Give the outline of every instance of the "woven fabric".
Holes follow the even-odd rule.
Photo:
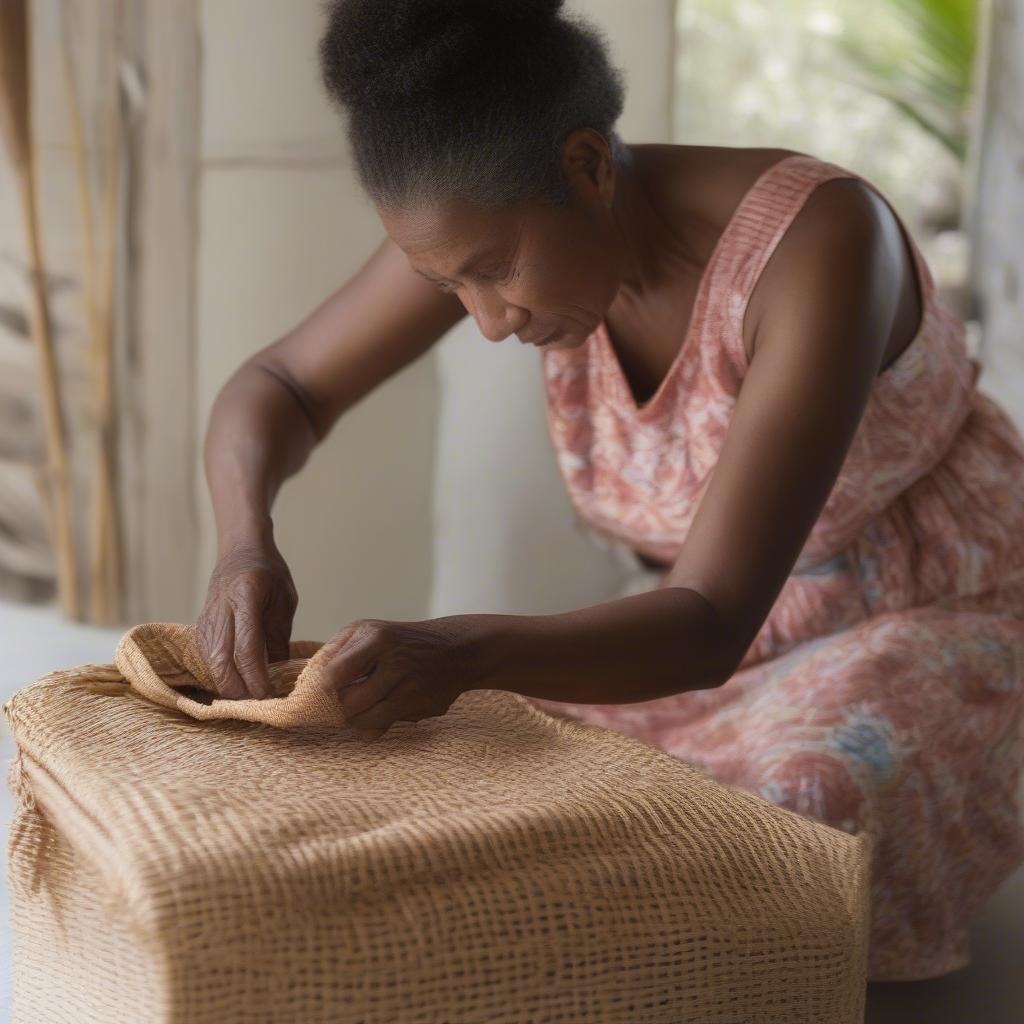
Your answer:
[[[145,694],[154,673],[173,689],[195,684],[188,629],[153,625],[118,648],[118,665],[85,665],[48,675],[22,689],[2,707],[18,750],[7,780],[17,802],[8,848],[14,931],[14,1024],[187,1022],[191,1024],[560,1022],[852,1024],[863,1019],[871,839],[842,832],[717,781],[694,767],[616,731],[548,716],[518,695],[496,690],[469,690],[440,718],[396,723],[381,742],[367,745],[342,726],[275,728],[254,721],[194,718]],[[293,644],[294,661],[313,655],[289,686],[301,694],[315,669],[317,644]]]
[[[199,720],[230,719],[260,722],[280,728],[302,728],[312,726],[340,726],[345,724],[344,708],[322,683],[321,667],[337,648],[308,641],[293,642],[290,649],[291,659],[269,665],[268,677],[274,696],[262,699],[221,699],[212,696],[216,691],[208,672],[193,624],[145,623],[132,628],[122,637],[115,651],[114,662],[126,680],[142,695],[163,706],[175,709]]]

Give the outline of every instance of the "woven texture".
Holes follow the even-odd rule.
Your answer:
[[[115,652],[114,661],[124,678],[142,695],[163,706],[175,709],[200,720],[231,719],[260,722],[282,728],[343,725],[345,721],[342,705],[321,684],[321,667],[338,647],[301,640],[290,645],[291,660],[274,663],[268,669],[273,698],[240,700],[211,698],[215,690],[200,650],[193,624],[145,623],[134,627],[123,636]]]
[[[405,1024],[688,1022],[853,1024],[863,1019],[871,839],[843,832],[716,781],[691,765],[611,729],[551,717],[517,695],[492,689],[465,692],[442,718],[396,723],[381,741],[367,745],[344,727],[272,728],[258,721],[200,720],[151,698],[154,674],[172,690],[197,682],[189,629],[165,624],[130,631],[113,665],[85,665],[47,675],[19,691],[2,708],[18,749],[7,780],[17,802],[8,849],[14,932],[14,1024],[67,1024],[399,1022]],[[301,695],[316,674],[318,644],[295,643],[282,688]]]

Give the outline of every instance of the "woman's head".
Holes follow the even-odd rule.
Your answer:
[[[604,313],[617,288],[611,211],[619,175],[631,166],[631,152],[614,130],[625,96],[620,72],[611,65],[600,32],[576,17],[560,15],[561,0],[331,0],[319,54],[327,92],[348,113],[348,134],[361,184],[374,202],[388,232],[419,271],[460,296],[486,336],[498,341],[512,331],[533,341],[553,331],[570,331],[581,342]],[[473,256],[481,257],[472,270],[460,269]]]

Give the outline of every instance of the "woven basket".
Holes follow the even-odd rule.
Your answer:
[[[85,665],[45,676],[20,691],[2,707],[18,749],[7,780],[17,802],[8,851],[14,937],[14,1024],[285,1024],[555,1024],[758,1024],[852,1024],[863,1020],[871,843],[779,807],[618,732],[547,715],[517,695],[495,690],[469,690],[440,718],[394,724],[382,740],[367,745],[343,725],[286,729],[235,719],[200,720],[151,699],[113,665]],[[198,683],[174,647],[184,627],[149,624],[127,667],[148,667],[174,690]],[[293,643],[294,659],[310,657],[319,644]],[[285,673],[300,691],[306,671]]]

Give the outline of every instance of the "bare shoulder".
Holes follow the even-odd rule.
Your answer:
[[[764,282],[770,290],[773,280],[823,256],[827,250],[834,250],[836,255],[849,254],[859,258],[864,252],[864,245],[876,242],[888,223],[894,226],[895,218],[879,195],[866,183],[855,178],[837,177],[814,185],[780,239],[766,264],[758,283],[758,288]]]
[[[649,180],[659,183],[667,215],[684,224],[707,224],[710,237],[716,237],[724,230],[742,200],[763,173],[790,155],[818,159],[811,154],[785,148],[704,146],[646,144],[632,147],[647,170]],[[815,257],[823,245],[842,246],[854,240],[875,239],[880,231],[889,242],[900,237],[896,215],[872,185],[856,177],[835,177],[815,185],[775,249],[754,293],[771,291],[773,279],[795,269],[793,262]],[[892,247],[897,273],[901,246]]]
[[[724,228],[741,200],[760,175],[771,166],[789,156],[806,155],[793,150],[773,147],[747,147],[703,146],[676,144],[643,144],[630,147],[648,169],[651,180],[657,181],[670,215],[675,214],[681,223],[704,222],[716,233]]]
[[[753,356],[758,324],[774,295],[799,290],[799,282],[817,278],[826,264],[836,287],[833,293],[840,302],[843,286],[861,281],[869,270],[891,281],[902,281],[911,270],[909,254],[903,248],[897,216],[870,184],[856,178],[836,177],[815,185],[779,241],[763,269],[749,298],[743,333],[748,355]]]
[[[859,178],[839,176],[815,185],[775,248],[750,295],[743,326],[743,341],[749,360],[753,357],[758,324],[771,299],[803,293],[799,281],[818,290],[822,274],[840,286],[828,289],[827,298],[840,306],[848,300],[842,289],[859,287],[869,269],[882,280],[905,282],[913,277],[911,258],[903,246],[897,216],[873,186]],[[703,146],[652,144],[632,147],[648,172],[648,180],[658,182],[667,217],[681,225],[697,225],[708,251],[729,222],[743,198],[764,172],[790,155],[820,160],[812,154],[784,148]],[[892,299],[879,289],[876,298],[888,307]]]

